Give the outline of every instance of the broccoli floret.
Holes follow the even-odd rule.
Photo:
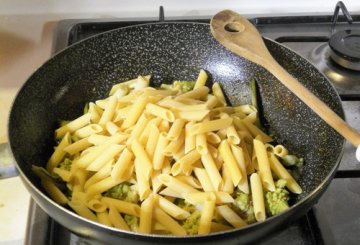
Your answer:
[[[131,184],[128,182],[123,182],[113,187],[104,193],[103,195],[106,196],[133,203],[138,203],[139,199],[139,196],[136,190],[134,190],[131,188]]]
[[[161,84],[160,88],[161,87],[163,89],[178,91],[182,93],[184,93],[193,90],[194,87],[196,82],[194,81],[175,81],[171,84]]]
[[[131,231],[138,232],[139,224],[139,218],[135,216],[127,214],[125,214],[124,217],[125,222],[126,222],[129,227]]]
[[[286,155],[281,158],[282,159],[282,163],[287,167],[294,166],[298,167],[302,167],[304,162],[304,159],[302,158],[300,158],[294,155]]]
[[[202,213],[198,210],[196,210],[183,222],[182,226],[186,231],[188,235],[194,235],[198,234],[199,225],[201,214]]]
[[[193,205],[189,203],[182,199],[178,199],[176,203],[176,205],[190,213],[190,216],[184,220],[179,223],[182,225],[182,226],[186,231],[188,235],[194,235],[198,234],[198,231],[201,214],[200,210],[199,210]]]
[[[303,171],[304,165],[304,159],[300,157],[298,157],[294,155],[286,155],[282,157],[281,156],[282,164],[286,167],[291,167],[288,170],[295,179],[298,180],[300,177]]]
[[[285,186],[286,188],[287,181],[283,179],[279,179],[275,184],[276,188],[274,192],[267,192],[265,195],[265,204],[267,212],[270,216],[273,216],[278,214],[288,209],[289,207],[288,200],[289,202],[289,193],[286,189]]]
[[[65,158],[63,162],[62,162],[57,166],[61,169],[63,169],[69,171],[71,170],[72,160],[68,159],[70,158]]]
[[[256,222],[253,205],[251,195],[243,192],[239,190],[238,189],[235,193],[235,197],[234,198],[235,202],[232,204],[233,208],[239,215],[243,220],[249,224]]]

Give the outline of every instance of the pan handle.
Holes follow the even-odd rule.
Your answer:
[[[18,176],[19,174],[15,166],[15,161],[10,149],[10,147],[8,143],[0,143],[0,179],[10,178],[11,177]]]

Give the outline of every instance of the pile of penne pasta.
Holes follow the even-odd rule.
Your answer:
[[[185,230],[178,222],[190,216],[189,212],[174,204],[176,198],[182,199],[202,210],[197,234],[206,234],[223,230],[242,227],[248,224],[230,207],[234,200],[232,195],[236,189],[252,195],[256,221],[262,221],[266,219],[264,200],[264,192],[275,190],[274,179],[280,178],[287,180],[287,189],[294,193],[301,193],[301,188],[277,158],[289,154],[283,145],[271,145],[272,138],[256,126],[257,110],[251,105],[228,106],[219,83],[213,83],[211,90],[205,86],[207,74],[201,70],[193,90],[183,93],[170,90],[162,90],[149,87],[150,76],[142,76],[130,81],[114,85],[108,98],[89,103],[87,112],[57,129],[54,134],[59,142],[47,164],[47,170],[58,175],[66,184],[73,195],[67,196],[50,180],[42,177],[42,184],[50,196],[58,203],[70,206],[76,213],[93,221],[124,230],[131,230],[122,217],[127,214],[139,217],[139,233],[164,233],[182,236],[187,235]],[[101,195],[106,191],[122,182],[129,182],[138,193],[140,199],[139,203],[132,203]],[[66,158],[71,159],[72,163],[70,170],[63,169],[58,166]],[[216,223],[214,216],[219,214],[227,224]]]

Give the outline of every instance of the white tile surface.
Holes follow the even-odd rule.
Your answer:
[[[12,177],[14,178],[5,179],[0,181],[0,244],[23,244],[26,230],[26,225],[30,201],[30,196],[27,190],[26,190],[19,177]]]

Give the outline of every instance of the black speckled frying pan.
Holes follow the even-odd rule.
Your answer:
[[[226,242],[236,244],[250,242],[262,237],[305,214],[317,200],[327,187],[337,169],[345,140],[340,136],[291,93],[268,72],[254,64],[229,52],[214,40],[210,32],[209,25],[196,23],[157,23],[124,28],[101,34],[71,46],[48,61],[31,76],[17,95],[10,114],[9,131],[10,145],[23,180],[35,201],[52,217],[61,224],[76,233],[107,243],[141,244],[150,243],[184,243],[188,244],[206,242],[213,244]],[[176,79],[195,80],[200,69],[205,69],[211,74],[209,82],[218,81],[224,89],[229,101],[234,105],[250,102],[250,95],[248,83],[253,76],[258,80],[264,121],[267,126],[276,136],[276,140],[286,146],[290,152],[304,157],[306,164],[300,182],[304,192],[295,199],[292,207],[282,214],[244,228],[203,236],[181,237],[170,237],[158,235],[144,235],[121,231],[94,223],[81,217],[52,201],[44,192],[37,177],[31,171],[31,164],[44,165],[50,155],[54,145],[54,131],[60,119],[73,119],[80,115],[85,103],[107,96],[112,84],[142,75],[152,74],[152,85],[156,86],[163,82],[170,82]],[[282,45],[266,39],[265,43],[276,60],[305,86],[333,109],[338,115],[343,116],[342,106],[338,95],[327,79],[307,61]]]

